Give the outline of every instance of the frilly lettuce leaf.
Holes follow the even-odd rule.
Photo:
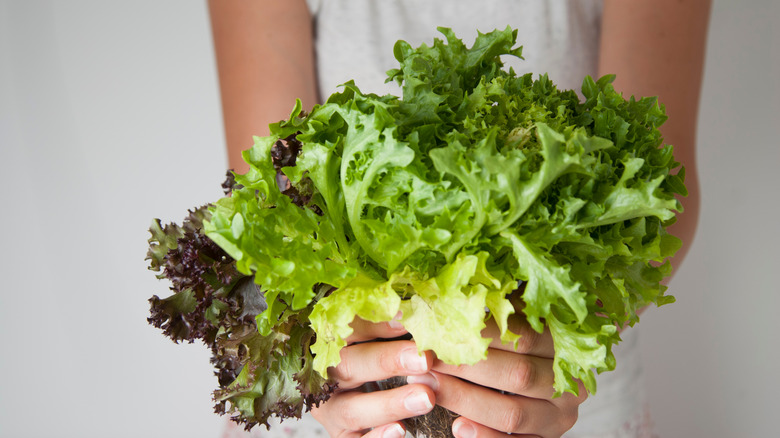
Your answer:
[[[374,322],[389,321],[397,314],[401,300],[394,288],[395,276],[386,281],[379,281],[360,275],[343,287],[335,290],[328,296],[321,299],[314,306],[311,316],[312,327],[317,334],[317,341],[312,347],[312,351],[315,355],[313,366],[321,375],[326,376],[328,367],[337,365],[340,361],[339,351],[347,344],[345,339],[354,332],[350,325],[355,317]]]
[[[289,120],[271,126],[273,133],[244,154],[252,169],[235,180],[245,187],[217,203],[205,232],[235,258],[239,271],[255,278],[272,302],[258,320],[261,333],[270,334],[282,311],[312,307],[311,322],[318,339],[313,346],[314,368],[325,377],[327,367],[336,365],[355,316],[378,322],[391,320],[398,310],[420,349],[429,349],[449,363],[473,363],[484,358],[489,340],[480,337],[486,321],[494,317],[502,332],[502,342],[518,340],[508,329],[507,319],[517,311],[507,297],[522,283],[522,313],[537,332],[550,326],[556,345],[556,392],[577,391],[572,379],[582,380],[589,391],[596,391],[592,372],[614,367],[611,346],[620,340],[614,327],[634,324],[639,307],[669,302],[659,281],[670,272],[667,264],[661,264],[680,244],[664,230],[681,208],[674,194],[684,194],[683,175],[670,172],[679,165],[656,129],[666,118],[654,99],[626,100],[611,88],[612,77],[583,80],[582,103],[574,91],[559,91],[548,77],[519,76],[503,70],[500,55],[520,56],[512,29],[479,35],[473,47],[467,48],[447,29],[441,29],[447,40],[414,49],[400,41],[394,49],[401,66],[388,74],[403,86],[403,97],[363,94],[353,82],[305,115],[297,104]],[[271,163],[270,150],[279,140],[292,135],[302,144],[295,165],[280,169],[293,185],[311,191],[309,205],[296,205],[276,190],[278,173]],[[325,297],[315,298],[314,285],[327,284],[335,289]]]
[[[486,357],[489,340],[480,335],[488,319],[495,319],[503,343],[515,343],[519,336],[509,330],[509,318],[524,317],[538,333],[549,327],[555,344],[555,393],[578,392],[578,379],[590,393],[596,390],[594,373],[615,368],[612,346],[620,340],[617,328],[636,324],[638,308],[671,302],[660,282],[671,270],[668,260],[681,244],[665,230],[681,207],[675,196],[685,195],[684,172],[657,130],[667,117],[654,98],[626,99],[612,88],[613,76],[583,79],[581,100],[573,90],[559,90],[547,76],[519,75],[504,69],[500,56],[521,56],[521,47],[515,47],[516,32],[509,28],[479,35],[473,47],[466,47],[449,29],[441,28],[446,39],[415,48],[400,40],[393,50],[400,65],[387,76],[402,85],[402,96],[364,94],[352,81],[306,114],[298,101],[289,118],[271,126],[271,136],[257,139],[244,156],[251,170],[235,177],[233,193],[213,204],[203,232],[235,260],[236,271],[251,278],[263,292],[267,307],[256,319],[259,340],[282,336],[284,342],[269,343],[271,362],[249,361],[226,393],[241,415],[262,422],[295,399],[295,390],[307,395],[326,382],[327,368],[338,364],[355,316],[374,322],[390,321],[397,313],[421,350],[433,350],[445,363],[472,364]],[[161,239],[152,259],[154,265],[172,244]]]

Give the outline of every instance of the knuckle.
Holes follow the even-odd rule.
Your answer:
[[[564,410],[561,417],[561,421],[559,423],[562,429],[561,433],[565,432],[569,430],[574,426],[577,421],[578,417],[578,409],[574,408],[575,409],[570,409]]]
[[[533,387],[536,376],[536,368],[532,360],[523,356],[517,356],[508,367],[507,374],[511,387],[511,392],[518,394],[524,393]]]
[[[517,348],[514,350],[519,353],[527,353],[532,350],[538,341],[538,336],[536,332],[530,329],[526,329],[516,332],[521,336],[517,341]]]
[[[449,392],[448,391],[449,405],[453,407],[452,410],[454,411],[459,408],[469,406],[471,402],[470,393],[469,391],[464,391],[457,390]]]
[[[357,431],[362,429],[363,427],[360,420],[360,417],[356,415],[356,410],[348,408],[346,405],[342,405],[336,414],[340,418],[339,422],[342,426],[342,427],[348,431]]]
[[[353,370],[351,366],[352,362],[349,357],[344,348],[342,351],[341,360],[338,365],[332,368],[330,374],[337,382],[344,384],[350,383],[353,379]]]
[[[524,411],[519,403],[513,403],[505,412],[499,424],[503,431],[511,433],[517,433],[521,432],[526,421],[526,417]]]
[[[518,340],[517,347],[516,351],[522,353],[527,353],[532,351],[537,345],[539,341],[540,335],[532,329],[523,330],[519,339]]]
[[[582,382],[578,381],[577,393],[571,392],[565,392],[561,397],[562,406],[568,406],[572,407],[576,409],[581,404],[586,401],[589,396],[588,391]]]

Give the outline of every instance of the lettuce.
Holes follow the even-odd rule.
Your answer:
[[[279,403],[299,414],[302,393],[317,401],[327,398],[327,367],[337,365],[354,317],[376,322],[389,321],[398,313],[421,350],[431,350],[447,364],[473,364],[485,358],[489,341],[480,335],[488,320],[495,320],[504,343],[515,343],[519,336],[508,329],[507,319],[517,311],[512,302],[520,299],[524,316],[538,333],[548,327],[555,342],[555,394],[578,393],[577,378],[591,393],[596,391],[595,373],[615,368],[612,346],[621,340],[617,328],[636,324],[638,308],[672,302],[660,281],[671,273],[669,259],[682,243],[665,231],[682,207],[674,195],[685,195],[684,174],[657,129],[667,118],[655,98],[625,99],[612,88],[613,76],[583,79],[582,101],[573,90],[559,90],[547,76],[518,75],[503,68],[501,56],[523,57],[512,28],[480,34],[470,49],[448,29],[439,28],[445,39],[415,48],[400,40],[393,49],[400,66],[387,75],[402,86],[402,96],[364,94],[352,81],[307,115],[298,101],[288,119],[271,125],[271,136],[254,139],[254,146],[243,154],[251,170],[236,177],[232,193],[211,206],[201,230],[231,258],[236,270],[259,285],[267,308],[255,316],[257,330],[246,344],[260,353],[243,356],[236,380],[220,388],[217,399],[230,402],[240,421],[264,423],[270,412],[280,416]]]

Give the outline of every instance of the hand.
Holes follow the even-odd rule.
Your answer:
[[[583,384],[579,385],[579,397],[568,393],[553,399],[553,359],[554,355],[553,340],[548,330],[541,334],[536,332],[519,316],[510,321],[510,330],[521,335],[517,349],[500,343],[498,328],[493,323],[483,331],[483,336],[492,338],[487,359],[472,366],[452,366],[435,359],[432,373],[406,378],[409,383],[424,384],[432,388],[436,396],[436,403],[460,415],[453,424],[453,432],[456,438],[497,437],[505,436],[509,433],[527,437],[558,438],[573,426],[577,419],[578,407],[588,396]]]
[[[418,355],[416,346],[413,341],[365,342],[380,338],[396,338],[408,332],[397,322],[375,324],[357,319],[352,324],[354,332],[347,340],[349,345],[341,350],[341,361],[338,366],[329,369],[329,374],[338,384],[337,390],[327,402],[312,410],[313,417],[321,423],[332,437],[347,438],[365,437],[384,438],[402,438],[405,434],[405,429],[399,421],[406,418],[422,415],[432,410],[436,402],[433,390],[425,384],[411,384],[392,389],[366,393],[359,390],[363,384],[400,376],[424,375],[432,369],[433,355],[429,352],[422,356]]]

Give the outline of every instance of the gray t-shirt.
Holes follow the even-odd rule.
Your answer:
[[[353,78],[362,91],[380,94],[397,93],[397,84],[384,84],[387,70],[398,66],[392,51],[395,42],[402,38],[414,47],[422,43],[431,44],[434,38],[443,38],[436,28],[440,26],[452,28],[456,35],[470,46],[479,31],[484,33],[509,26],[518,30],[517,44],[524,45],[523,60],[512,58],[505,61],[519,73],[546,73],[562,89],[579,89],[585,75],[597,75],[601,9],[601,0],[561,1],[499,0],[462,1],[458,0],[307,0],[315,20],[317,66],[321,96],[328,97],[337,86]]]

